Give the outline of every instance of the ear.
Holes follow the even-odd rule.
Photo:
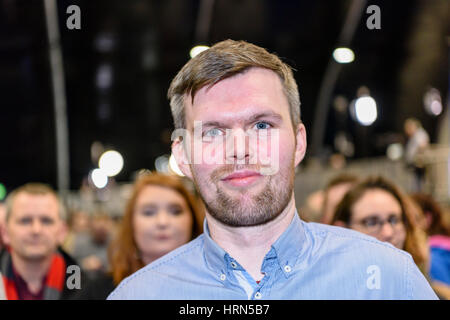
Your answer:
[[[4,244],[10,245],[10,241],[9,236],[7,230],[6,223],[9,223],[7,222],[3,223],[5,224],[0,224],[0,235],[1,239],[0,240],[2,240]]]
[[[335,221],[333,225],[340,227],[347,228],[347,226],[343,221],[337,220],[339,221]]]
[[[172,146],[172,153],[176,161],[179,168],[185,176],[190,177],[188,178],[192,179],[192,174],[190,166],[190,162],[185,148],[190,148],[189,141],[186,143],[182,141],[178,138],[173,141]]]
[[[297,166],[303,159],[305,155],[306,151],[307,144],[306,135],[306,129],[302,122],[297,126],[296,131],[296,138],[295,159],[295,166]]]

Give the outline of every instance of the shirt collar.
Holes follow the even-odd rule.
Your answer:
[[[275,251],[278,262],[283,272],[286,276],[290,276],[292,273],[290,270],[297,264],[298,258],[303,251],[306,237],[304,228],[302,223],[296,210],[294,216],[291,222],[288,227],[283,233],[272,245],[272,249]],[[285,269],[288,265],[290,269]]]
[[[284,267],[288,265],[292,268],[296,263],[304,245],[305,235],[305,231],[297,212],[296,210],[294,216],[288,227],[278,239],[272,244],[272,248],[268,253],[265,258],[272,256],[274,251],[280,266],[288,277],[291,272],[285,272]],[[224,271],[226,270],[226,266],[230,259],[230,256],[211,238],[206,218],[204,219],[204,252],[207,265],[212,271],[216,272],[219,270]]]
[[[223,272],[226,268],[226,257],[228,254],[211,238],[207,221],[206,217],[204,220],[204,224],[203,228],[204,232],[204,249],[205,257],[208,267],[213,271],[217,272],[217,270],[221,270]]]

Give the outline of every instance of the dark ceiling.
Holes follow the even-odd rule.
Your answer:
[[[172,124],[166,93],[171,79],[189,58],[189,49],[198,42],[209,44],[228,38],[247,40],[275,52],[295,69],[302,103],[302,117],[307,129],[311,133],[319,90],[331,53],[335,47],[351,1],[218,0],[214,2],[209,29],[203,33],[196,31],[201,1],[197,0],[58,0],[59,21],[64,65],[70,148],[70,168],[71,188],[76,189],[90,170],[95,167],[90,155],[92,142],[98,141],[121,152],[125,159],[125,167],[117,180],[128,180],[134,171],[144,168],[154,169],[154,158],[170,152],[170,136]],[[423,110],[422,97],[428,85],[437,88],[446,96],[448,87],[448,2],[439,0],[403,1],[368,1],[366,5],[375,4],[381,8],[381,30],[369,30],[365,25],[369,15],[364,12],[350,46],[356,54],[356,61],[343,67],[332,95],[344,95],[349,101],[355,98],[357,89],[362,85],[368,86],[379,107],[380,119],[361,136],[359,125],[350,120],[339,123],[331,106],[327,118],[325,148],[333,152],[333,138],[338,130],[345,130],[355,143],[355,158],[385,155],[387,144],[401,138],[403,121],[410,115],[419,118],[435,140],[439,117],[431,117]],[[45,16],[43,0],[0,0],[0,128],[2,135],[0,162],[0,181],[10,189],[29,181],[41,181],[56,186],[55,129]],[[81,10],[81,30],[67,30],[66,25],[66,7],[77,4]]]

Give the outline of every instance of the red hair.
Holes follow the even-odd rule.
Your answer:
[[[204,211],[202,203],[187,189],[183,182],[182,178],[158,173],[152,173],[139,176],[134,184],[132,192],[126,206],[124,215],[118,231],[117,236],[110,246],[108,252],[111,267],[111,271],[114,282],[117,285],[125,278],[146,265],[140,257],[138,248],[134,238],[133,219],[137,197],[146,186],[151,185],[166,187],[174,190],[183,196],[189,208],[193,219],[192,240],[202,232],[202,223],[204,215]]]

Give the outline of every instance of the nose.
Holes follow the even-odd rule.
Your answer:
[[[32,223],[32,231],[34,234],[38,234],[40,233],[42,229],[42,225],[40,221],[38,219],[34,219]]]
[[[243,129],[235,129],[231,130],[231,133],[229,137],[227,137],[226,146],[226,156],[229,161],[232,161],[233,164],[248,164],[251,155],[250,148],[251,150],[249,139]]]
[[[390,242],[394,234],[394,230],[392,226],[389,222],[385,222],[381,228],[379,235],[379,239],[382,241],[385,241]]]
[[[160,210],[156,216],[156,223],[159,228],[165,228],[169,225],[170,219],[169,215],[166,211],[162,210]]]

